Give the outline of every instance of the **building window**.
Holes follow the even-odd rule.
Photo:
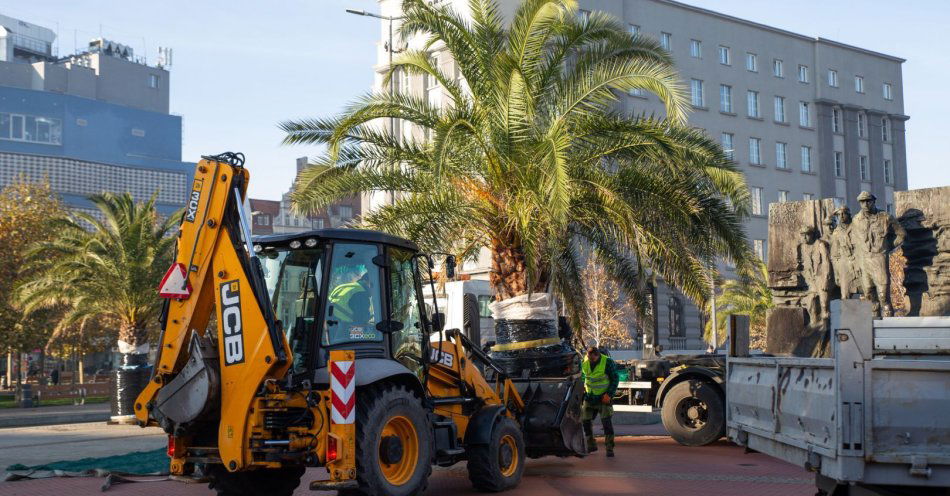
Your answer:
[[[811,153],[811,147],[807,146],[801,146],[801,168],[802,172],[812,172]]]
[[[672,34],[665,32],[661,32],[660,42],[663,49],[670,51],[671,49],[671,42]]]
[[[753,53],[746,53],[746,69],[751,72],[758,72],[757,59],[757,55]]]
[[[725,112],[731,113],[733,111],[732,106],[732,87],[727,85],[720,85],[720,111]]]
[[[690,53],[691,57],[696,58],[702,58],[702,43],[698,40],[692,39],[690,42]]]
[[[339,214],[342,220],[347,220],[353,217],[352,207],[347,205],[341,205],[339,208]]]
[[[640,26],[638,25],[633,24],[629,24],[629,32],[631,36],[635,37],[639,36],[640,32]]]
[[[884,159],[883,164],[883,170],[885,183],[890,184],[894,182],[893,176],[893,172],[892,161],[888,159]]]
[[[832,129],[833,133],[842,133],[841,116],[841,110],[836,107],[832,109]]]
[[[773,59],[773,77],[784,78],[784,65],[782,59]]]
[[[862,181],[870,181],[870,176],[868,164],[868,157],[864,155],[859,155],[859,169],[860,177]]]
[[[838,88],[838,75],[837,70],[829,69],[828,74],[828,85],[831,87]]]
[[[425,81],[428,103],[437,108],[441,106],[441,101],[442,91],[438,79],[429,73],[425,77]],[[440,63],[439,56],[438,54],[434,54],[430,57],[429,62],[433,67],[438,68]]]
[[[811,127],[810,112],[809,104],[806,102],[800,102],[800,126],[805,127]]]
[[[787,144],[782,142],[776,142],[776,166],[781,169],[788,169],[787,160]]]
[[[747,114],[749,117],[758,118],[760,117],[758,92],[756,91],[749,90],[747,94]]]
[[[721,133],[721,144],[725,154],[730,160],[735,160],[734,139],[734,135],[731,133]]]
[[[833,153],[834,169],[836,177],[843,177],[844,165],[844,159],[843,152],[835,151]]]
[[[885,100],[893,100],[892,85],[889,83],[883,83],[883,96]]]
[[[312,222],[312,228],[315,229],[323,229],[326,227],[325,224],[325,219],[323,218],[315,218]]]
[[[803,200],[806,201],[810,201],[814,199],[814,195],[811,193],[803,193]]]
[[[785,105],[785,101],[784,97],[780,96],[774,96],[774,121],[784,123],[786,122]]]
[[[628,93],[630,96],[639,97],[645,97],[645,91],[641,88],[631,88]]]
[[[809,71],[807,65],[798,65],[798,78],[799,82],[805,83],[809,83]]]
[[[765,240],[759,239],[754,239],[753,244],[754,250],[756,254],[761,260],[765,261]]]
[[[885,208],[886,213],[890,215],[894,215],[894,204],[887,202]]]
[[[161,79],[159,75],[153,74],[148,74],[148,88],[159,89],[160,87],[160,83]]]
[[[60,145],[62,134],[62,121],[58,119],[29,115],[6,113],[0,113],[0,139],[54,145]]]
[[[882,140],[889,143],[891,135],[891,128],[889,119],[883,117],[882,122]]]
[[[858,113],[857,118],[858,130],[858,134],[859,138],[866,138],[867,134],[867,125],[866,114],[862,113]]]
[[[762,203],[763,189],[760,187],[751,187],[751,209],[753,215],[763,215],[763,207]]]
[[[731,65],[731,51],[729,47],[723,46],[719,46],[718,49],[719,56],[719,60],[720,64],[725,65]]]
[[[683,317],[683,305],[679,298],[675,296],[671,296],[668,303],[669,315],[669,337],[685,337],[685,325]]]
[[[756,165],[761,165],[761,156],[760,151],[761,139],[753,137],[749,139],[749,160],[751,164]]]
[[[864,93],[864,79],[862,76],[858,75],[859,76],[855,76],[854,81],[855,91],[858,93]]]
[[[702,80],[692,79],[691,82],[691,102],[693,106],[698,107],[704,107],[704,93],[703,82]]]
[[[784,190],[779,190],[778,193],[778,200],[781,204],[782,203],[788,202],[789,192],[790,191]]]

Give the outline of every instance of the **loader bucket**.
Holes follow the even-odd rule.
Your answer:
[[[581,420],[581,406],[584,390],[580,374],[563,378],[511,379],[525,402],[525,412],[522,421],[527,457],[534,458],[546,456],[582,456],[587,454],[586,445]]]

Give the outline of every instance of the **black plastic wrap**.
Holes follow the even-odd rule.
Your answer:
[[[511,319],[495,319],[496,342],[499,344],[517,343],[549,338],[558,338],[558,330],[555,321],[550,320],[530,319],[517,320]]]
[[[147,384],[150,379],[151,367],[148,363],[148,354],[122,354],[122,364],[114,371],[113,375],[115,390],[111,400],[111,416],[127,416],[134,415],[134,404],[137,397]]]
[[[580,358],[576,351],[564,340],[555,343],[514,350],[492,351],[490,357],[509,375],[515,377],[561,377],[578,373],[580,366]],[[500,345],[520,343],[552,338],[560,339],[557,322],[553,320],[529,319],[518,320],[510,319],[495,319],[496,344]]]

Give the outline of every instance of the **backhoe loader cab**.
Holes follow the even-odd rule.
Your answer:
[[[581,393],[579,377],[512,379],[460,331],[435,326],[427,317],[422,295],[424,280],[435,294],[430,268],[433,262],[410,241],[374,231],[333,229],[251,238],[245,203],[249,176],[240,153],[205,157],[197,165],[189,206],[182,218],[174,263],[160,285],[159,294],[166,298],[159,352],[152,379],[135,401],[136,416],[141,425],[160,425],[169,435],[170,472],[181,475],[202,468],[220,496],[291,495],[307,466],[325,467],[329,479],[310,483],[312,489],[354,490],[367,495],[408,496],[423,492],[433,463],[446,466],[466,460],[471,481],[480,490],[501,491],[519,484],[526,456],[584,454],[578,419]]]
[[[329,384],[328,365],[331,350],[352,350],[361,366],[356,369],[357,387],[372,383],[382,378],[398,379],[416,393],[422,396],[423,352],[428,340],[424,319],[419,261],[424,258],[413,243],[381,232],[347,229],[326,229],[301,233],[255,237],[254,250],[261,261],[266,285],[278,328],[283,332],[293,354],[292,382],[308,381],[314,385]]]

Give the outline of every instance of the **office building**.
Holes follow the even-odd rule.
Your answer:
[[[147,65],[130,47],[103,39],[92,40],[82,52],[60,57],[53,50],[56,34],[50,29],[0,14],[0,188],[21,176],[33,181],[47,178],[69,208],[95,212],[87,196],[102,192],[131,192],[137,200],[146,200],[155,194],[159,213],[169,214],[185,205],[194,165],[181,161],[182,117],[169,113],[170,77],[167,51],[159,65]]]
[[[864,189],[875,193],[881,208],[892,209],[894,191],[907,189],[906,147],[901,58],[822,38],[803,35],[670,0],[579,0],[581,17],[603,10],[621,20],[633,35],[656,38],[673,56],[693,106],[688,122],[722,143],[746,175],[752,199],[752,215],[747,224],[747,234],[756,252],[764,259],[768,256],[767,219],[769,202],[832,198],[855,209],[857,194]],[[658,293],[658,326],[666,349],[700,348],[701,313],[676,292],[663,287]],[[643,91],[620,96],[619,109],[631,115],[664,114],[658,98]],[[425,94],[431,102],[444,101],[440,88],[426,85],[424,77],[399,78],[398,90]],[[374,89],[387,92],[382,76],[387,69],[388,21],[382,20]],[[382,16],[399,17],[401,0],[383,0],[379,2]],[[436,45],[431,54],[445,73],[454,71],[449,53],[440,53]],[[466,0],[443,0],[438,2],[466,15]],[[519,0],[498,0],[504,14],[510,16]],[[482,263],[466,268],[484,276],[488,268],[486,256]],[[404,40],[412,48],[421,47],[420,40]],[[378,199],[370,196],[369,207]]]

